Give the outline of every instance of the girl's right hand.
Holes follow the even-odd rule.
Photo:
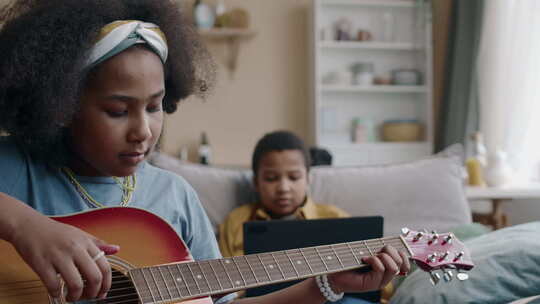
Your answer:
[[[75,227],[55,221],[47,217],[37,214],[25,219],[23,224],[17,225],[12,234],[10,241],[21,256],[38,275],[53,298],[61,297],[60,278],[63,279],[68,290],[66,298],[69,301],[76,301],[80,299],[104,298],[111,285],[111,269],[107,259],[100,254],[102,250],[107,254],[115,254],[119,249],[118,245],[110,245]]]

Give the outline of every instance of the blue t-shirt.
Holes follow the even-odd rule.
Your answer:
[[[173,173],[155,167],[147,163],[142,163],[136,171],[137,184],[129,205],[147,210],[159,216],[170,224],[185,242],[195,260],[222,258],[211,225],[194,189],[181,177]],[[49,216],[69,214],[91,209],[64,173],[60,169],[52,167],[41,161],[37,161],[33,158],[22,148],[9,139],[0,137],[0,191],[25,203],[42,213]],[[118,206],[122,196],[122,189],[112,177],[90,177],[76,176],[77,180],[95,200],[106,206]],[[229,301],[233,294],[226,297]],[[225,302],[223,297],[218,303]]]
[[[159,216],[168,222],[182,238],[196,260],[212,259],[221,257],[211,225],[194,189],[181,177],[173,173],[155,167],[143,162],[136,171],[137,185],[129,205],[147,210]],[[0,143],[0,191],[5,193],[29,205],[43,214],[51,216],[69,214],[91,209],[65,174],[61,170],[34,159],[21,148],[8,139],[2,139]],[[95,200],[106,206],[118,206],[122,196],[122,189],[112,177],[90,177],[76,176],[77,180]]]

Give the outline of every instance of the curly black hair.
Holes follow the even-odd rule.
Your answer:
[[[193,94],[203,95],[213,83],[215,76],[213,61],[187,18],[181,14],[180,7],[170,0],[19,0],[0,10],[0,22],[3,26],[0,31],[0,133],[5,132],[30,151],[45,153],[57,150],[58,144],[65,140],[65,126],[69,125],[78,109],[80,94],[89,71],[83,66],[101,28],[108,23],[118,20],[140,20],[157,24],[165,34],[169,48],[169,55],[164,67],[166,94],[163,103],[164,112],[173,113],[180,101]]]

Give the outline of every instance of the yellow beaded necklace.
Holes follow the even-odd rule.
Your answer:
[[[119,206],[127,206],[131,199],[136,187],[136,176],[134,173],[132,176],[128,176],[124,178],[123,182],[117,177],[112,177],[115,181],[122,189],[122,199]],[[62,167],[62,171],[66,174],[70,181],[75,187],[78,192],[84,200],[88,203],[90,207],[99,208],[104,207],[104,205],[96,201],[77,180],[72,170],[66,167]]]

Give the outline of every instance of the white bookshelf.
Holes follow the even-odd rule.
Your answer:
[[[310,127],[314,143],[318,146],[328,149],[334,157],[334,165],[340,166],[390,163],[408,161],[424,157],[432,153],[433,141],[432,64],[431,8],[428,1],[404,0],[313,0],[311,19],[309,26],[310,39],[309,72],[311,98],[310,117]],[[424,136],[416,142],[381,142],[379,131],[375,140],[357,143],[352,140],[353,120],[357,118],[371,122],[379,130],[382,123],[389,120],[416,120],[424,126]],[[393,69],[413,69],[419,71],[422,79],[421,83],[413,85],[378,84],[360,85],[355,84],[347,79],[329,83],[323,80],[330,74],[346,75],[345,71],[353,64],[359,62],[371,62],[374,67],[374,76],[389,78]],[[325,28],[326,35],[333,24],[343,18],[347,18],[352,26],[352,40],[340,41],[327,37],[323,39],[322,34]],[[369,31],[372,37],[367,41],[357,41],[354,34],[358,30]],[[391,39],[385,33],[385,20],[390,14],[393,25]]]
[[[321,90],[324,94],[324,92],[369,92],[392,93],[427,93],[428,88],[425,86],[401,85],[372,85],[368,86],[348,85],[321,85]]]
[[[402,42],[383,42],[371,41],[367,42],[351,41],[319,41],[319,47],[325,49],[357,49],[390,50],[408,50],[412,51],[417,50],[424,50],[417,46],[412,43]]]

